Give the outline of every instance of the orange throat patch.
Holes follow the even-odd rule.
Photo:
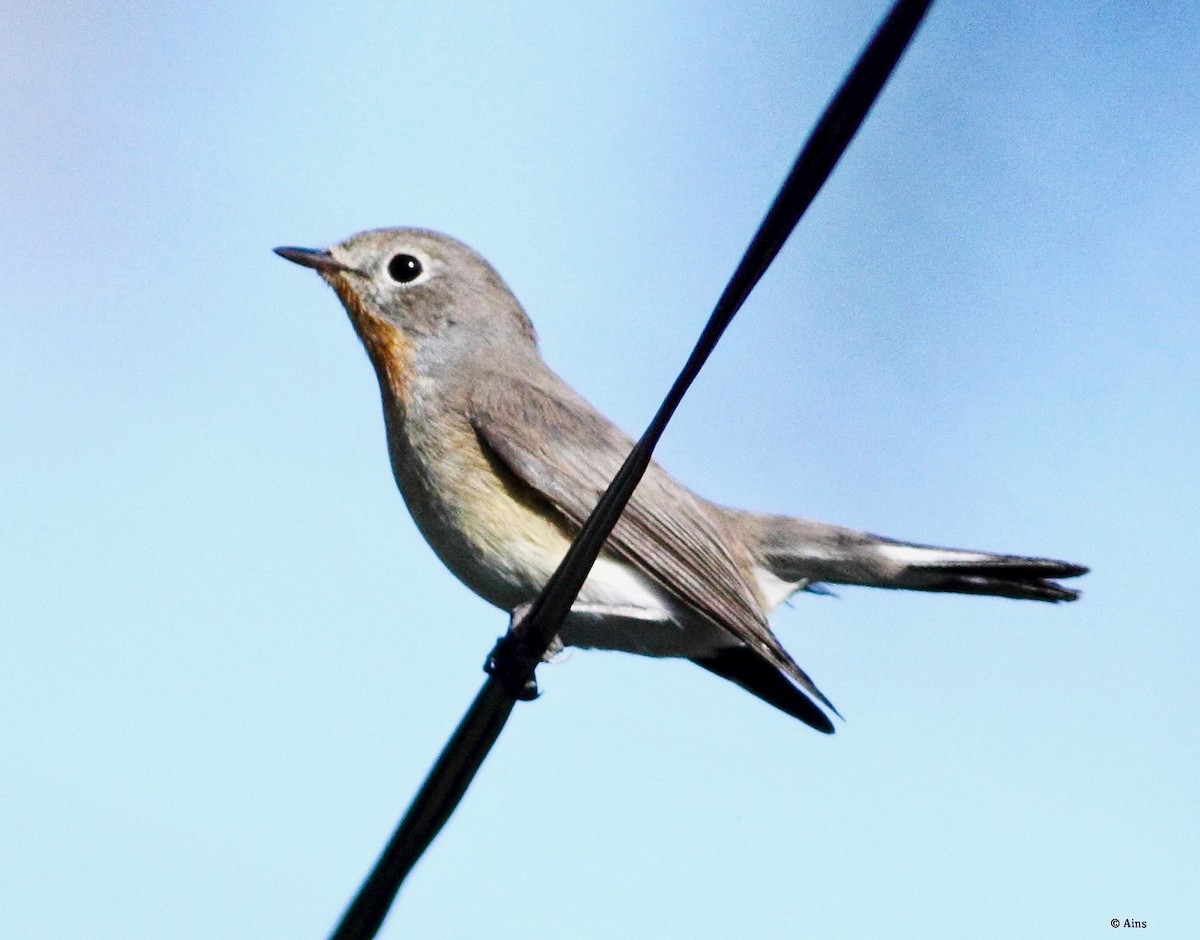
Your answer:
[[[401,329],[389,321],[371,312],[351,288],[342,273],[335,273],[327,279],[346,309],[376,371],[380,381],[401,405],[407,404],[414,351],[412,342]]]

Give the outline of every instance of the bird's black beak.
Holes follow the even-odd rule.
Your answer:
[[[355,269],[338,261],[326,250],[318,250],[287,246],[273,249],[276,254],[299,265],[311,268],[323,273],[334,272],[362,273]]]

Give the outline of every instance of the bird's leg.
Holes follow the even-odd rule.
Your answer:
[[[518,605],[511,613],[509,630],[498,641],[485,662],[484,671],[497,680],[509,695],[519,701],[531,701],[539,696],[534,670],[543,657],[543,651],[530,647],[527,623],[531,603]]]

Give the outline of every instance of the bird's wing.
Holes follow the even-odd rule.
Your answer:
[[[735,557],[723,525],[699,499],[652,462],[609,537],[608,547],[688,606],[727,630],[737,641],[786,674],[835,713],[835,709],[772,634],[744,571],[749,570],[749,560]],[[513,474],[547,500],[577,529],[586,519],[633,446],[629,438],[566,385],[556,380],[534,382],[489,375],[472,388],[468,415],[480,442]]]

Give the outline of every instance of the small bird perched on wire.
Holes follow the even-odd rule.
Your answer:
[[[428,229],[398,228],[362,232],[326,250],[277,247],[280,256],[319,272],[339,296],[372,362],[379,381],[392,468],[400,490],[421,533],[451,572],[483,599],[511,613],[534,600],[633,445],[630,439],[549,369],[540,354],[533,325],[516,298],[488,262],[461,242]],[[824,733],[835,730],[823,707],[837,711],[772,634],[767,615],[795,592],[825,583],[988,595],[1055,602],[1075,600],[1079,593],[1053,580],[1083,575],[1087,567],[1056,560],[950,549],[900,541],[811,520],[730,509],[702,499],[652,463],[623,512],[559,633],[560,645],[628,651],[650,656],[687,658]]]

